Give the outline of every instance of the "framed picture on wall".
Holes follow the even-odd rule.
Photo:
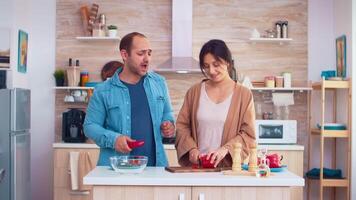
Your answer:
[[[346,36],[345,35],[338,37],[336,40],[336,65],[337,77],[346,77]]]
[[[18,72],[25,73],[27,72],[27,62],[28,44],[28,34],[25,32],[21,30],[19,30],[18,39]]]

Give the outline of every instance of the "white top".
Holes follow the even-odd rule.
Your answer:
[[[232,92],[223,102],[217,103],[211,101],[206,91],[205,82],[203,82],[201,86],[201,90],[199,104],[197,111],[197,129],[198,145],[200,153],[207,153],[210,151],[218,149],[220,147],[223,133],[223,130],[225,122],[231,102],[232,96]]]
[[[285,172],[273,173],[269,178],[258,178],[254,176],[239,176],[225,175],[221,172],[212,172],[180,173],[172,173],[168,172],[162,167],[148,167],[140,174],[121,174],[110,169],[110,167],[98,166],[87,175],[83,180],[85,185],[107,185],[127,186],[131,185],[140,186],[260,186],[264,187],[273,186],[281,187],[286,186],[286,187],[293,186],[304,186],[304,179],[286,170]]]

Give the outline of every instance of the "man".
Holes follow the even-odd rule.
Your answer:
[[[110,165],[109,157],[116,155],[143,155],[148,157],[148,166],[167,166],[167,159],[163,148],[162,137],[172,137],[174,134],[174,121],[172,108],[165,79],[159,75],[153,72],[148,72],[152,51],[150,44],[146,37],[142,33],[133,32],[123,37],[120,43],[120,53],[124,62],[124,67],[117,70],[113,77],[96,87],[88,105],[84,126],[84,131],[87,137],[93,139],[100,148],[100,155],[97,165]],[[144,140],[144,146],[132,149],[128,146],[128,142],[132,142],[138,140]]]

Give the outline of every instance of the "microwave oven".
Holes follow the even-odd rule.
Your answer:
[[[297,121],[295,120],[256,120],[255,128],[256,132],[256,139],[258,144],[296,144],[297,142]]]

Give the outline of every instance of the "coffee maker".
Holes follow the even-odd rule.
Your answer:
[[[85,112],[81,110],[74,108],[68,111],[63,113],[62,117],[62,139],[64,142],[73,143],[83,143],[86,141],[86,137],[84,134],[83,127],[85,116]]]

